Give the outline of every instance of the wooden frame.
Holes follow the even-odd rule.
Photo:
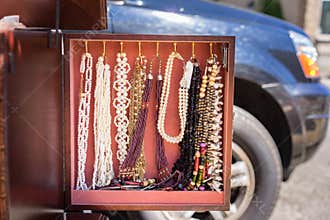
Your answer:
[[[60,29],[79,30],[91,30],[95,31],[98,30],[107,29],[108,25],[106,0],[99,0],[95,1],[85,0],[60,0]]]
[[[80,32],[82,33],[64,33],[65,44],[64,93],[65,100],[64,109],[64,135],[66,161],[65,165],[66,177],[65,188],[66,186],[66,206],[70,210],[92,209],[93,210],[228,210],[230,202],[230,177],[233,110],[234,59],[235,37],[187,36],[144,35],[117,35],[97,33]],[[142,43],[149,42],[169,42],[188,43],[192,42],[199,43],[204,43],[211,42],[217,44],[226,45],[228,49],[228,63],[226,71],[224,74],[224,129],[223,133],[224,151],[224,166],[223,170],[224,180],[224,191],[220,193],[212,191],[207,191],[203,192],[197,191],[99,191],[94,190],[84,191],[79,191],[74,189],[75,185],[74,170],[75,156],[74,152],[75,147],[72,135],[74,131],[74,124],[72,118],[74,114],[72,104],[74,101],[72,94],[71,82],[73,69],[70,61],[77,55],[79,58],[84,49],[80,48],[80,52],[75,51],[75,54],[72,53],[71,42],[76,41],[87,40],[92,41],[117,41],[134,42],[141,41]]]
[[[8,66],[8,54],[7,41],[6,37],[3,32],[0,36],[0,219],[3,220],[8,219],[8,173],[7,175],[8,169],[7,161],[6,136],[6,129],[7,127],[5,106],[6,104],[6,78]]]

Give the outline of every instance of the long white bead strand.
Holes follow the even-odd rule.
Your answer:
[[[96,83],[94,97],[95,97],[94,118],[94,140],[95,156],[93,178],[92,183],[92,187],[94,190],[96,186],[100,187],[104,186],[109,185],[114,175],[112,159],[111,140],[111,130],[110,97],[110,66],[107,64],[104,65],[104,57],[102,56],[98,58],[98,62],[96,65],[96,70],[97,74],[96,79]]]
[[[106,146],[108,146],[105,150],[105,163],[102,164],[105,166],[105,185],[106,185],[110,184],[111,180],[114,176],[113,163],[113,155],[111,145],[112,138],[111,131],[111,125],[112,121],[111,114],[111,107],[110,109],[111,103],[111,97],[110,93],[111,89],[111,83],[110,79],[111,77],[110,66],[107,64],[105,64],[105,70],[104,72],[106,80],[104,99],[106,104],[104,108],[104,112],[107,116],[107,120],[105,120],[105,128],[107,137]]]
[[[116,92],[116,97],[113,102],[113,105],[116,109],[116,115],[114,119],[114,122],[117,128],[117,132],[115,136],[115,141],[118,143],[117,158],[119,160],[119,164],[122,165],[123,161],[124,161],[127,154],[127,147],[129,143],[129,137],[127,133],[129,122],[129,120],[126,114],[130,103],[130,100],[128,96],[128,93],[131,87],[130,83],[127,79],[127,75],[130,70],[130,66],[127,62],[127,58],[125,53],[121,52],[117,54],[117,60],[116,58],[117,63],[114,69],[116,73],[116,80],[114,83],[113,87]]]
[[[82,88],[81,89],[80,100],[78,114],[78,173],[76,189],[80,190],[86,190],[88,189],[85,178],[85,167],[87,156],[89,126],[90,104],[91,98],[92,76],[92,71],[93,59],[90,53],[86,52],[82,57],[80,68],[81,73],[81,77],[84,77],[84,82],[85,80],[84,87],[81,83]]]

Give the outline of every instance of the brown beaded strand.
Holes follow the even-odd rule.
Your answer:
[[[152,74],[148,74],[148,78],[145,83],[142,102],[142,107],[138,115],[137,121],[132,136],[130,140],[129,146],[128,153],[125,159],[121,168],[124,170],[127,170],[134,167],[141,153],[146,123],[148,112],[148,105],[150,97],[150,93],[152,84],[152,80],[153,78]]]
[[[161,60],[157,52],[155,59],[159,59],[159,65],[156,84],[156,108],[155,117],[156,121],[155,125],[156,133],[156,159],[158,174],[157,180],[160,182],[166,181],[170,176],[170,172],[168,168],[168,163],[164,147],[164,142],[161,136],[158,131],[157,127],[157,123],[159,114],[159,108],[161,96],[162,89],[163,79],[161,72]],[[150,73],[152,70],[152,63],[151,61],[150,68]]]
[[[141,55],[141,44],[139,41],[139,53],[136,59],[133,72],[133,77],[131,80],[131,85],[130,96],[131,100],[129,108],[129,117],[128,134],[131,138],[135,128],[138,117],[138,114],[141,109],[142,105],[142,99],[145,81],[146,81],[146,65],[147,61],[144,56]],[[144,179],[145,169],[145,162],[143,150],[135,166],[128,169],[122,170],[120,176],[127,178],[131,178],[135,181],[141,181]]]
[[[207,117],[206,119],[207,113],[206,102],[205,98],[206,94],[206,89],[208,84],[207,69],[206,67],[205,70],[203,77],[202,75],[202,84],[201,82],[199,97],[197,109],[198,115],[199,115],[196,130],[196,135],[197,135],[195,143],[195,148],[194,165],[194,169],[192,173],[192,177],[190,182],[186,188],[188,190],[194,190],[196,186],[198,171],[200,160],[201,153],[200,152],[201,144],[203,148],[206,147],[206,134],[205,136],[206,131],[205,128],[207,128]]]
[[[215,89],[214,91],[215,78],[212,74],[212,68],[216,58],[212,52],[210,57],[207,61],[204,74],[202,78],[202,83],[200,89],[199,99],[198,106],[199,118],[197,126],[197,137],[195,145],[195,168],[192,174],[192,178],[189,184],[185,189],[191,190],[196,189],[201,190],[205,190],[205,180],[208,163],[206,155],[209,142],[208,137],[213,125],[210,122],[214,116],[214,108],[212,103],[215,98]]]

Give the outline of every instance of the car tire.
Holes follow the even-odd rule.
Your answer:
[[[266,129],[256,118],[246,111],[238,107],[233,108],[235,112],[233,128],[234,126],[233,142],[237,143],[245,152],[247,154],[253,165],[255,180],[255,187],[252,200],[249,206],[239,219],[246,220],[265,220],[269,218],[276,203],[278,196],[282,179],[282,168],[279,153],[276,145],[272,137]]]
[[[249,113],[241,108],[234,106],[233,143],[233,155],[238,152],[243,150],[245,154],[251,162],[253,183],[253,192],[248,192],[251,196],[248,204],[243,211],[238,209],[238,213],[232,215],[227,215],[227,218],[223,213],[219,218],[219,212],[207,212],[203,213],[183,212],[149,211],[134,212],[130,212],[130,216],[136,219],[152,220],[156,219],[161,220],[187,219],[193,218],[206,220],[217,219],[223,219],[258,220],[265,220],[269,218],[276,203],[278,196],[282,179],[282,169],[281,162],[277,148],[271,136],[264,126],[253,116]],[[237,151],[237,146],[239,146],[239,151]]]

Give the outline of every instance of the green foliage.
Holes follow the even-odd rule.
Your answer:
[[[282,8],[281,4],[279,0],[263,0],[261,3],[260,11],[266,14],[279,18],[283,19],[284,18],[283,15]]]

